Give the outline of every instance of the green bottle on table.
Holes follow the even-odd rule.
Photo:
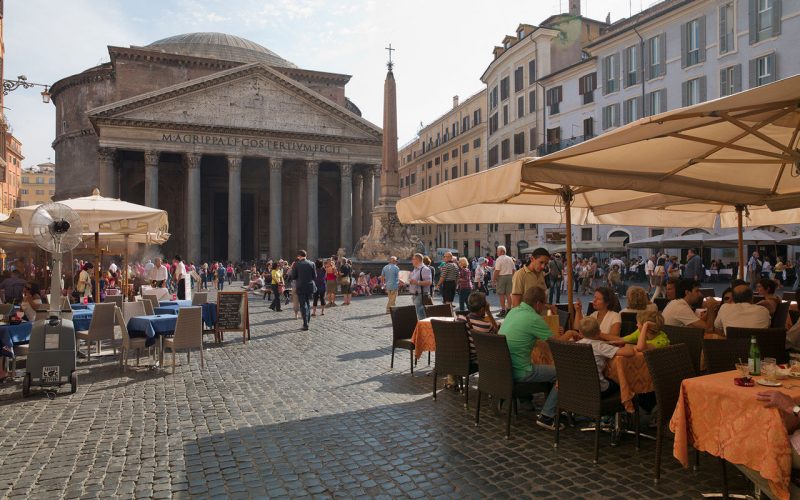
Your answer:
[[[752,335],[751,340],[751,344],[749,353],[748,362],[749,370],[751,375],[760,375],[761,361],[760,351],[757,342],[756,337]]]

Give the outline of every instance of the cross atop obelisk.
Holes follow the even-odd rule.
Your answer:
[[[392,52],[397,50],[393,48],[392,49],[391,42],[388,47],[384,48],[388,51],[389,55],[389,59],[387,65],[388,70],[391,72],[393,68],[392,56]]]

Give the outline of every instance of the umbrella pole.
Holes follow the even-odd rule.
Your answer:
[[[574,196],[570,187],[563,187],[561,191],[561,196],[565,207],[566,227],[566,249],[567,269],[568,299],[569,329],[574,328],[574,319],[575,315],[573,297],[573,280],[571,222],[571,205]]]
[[[126,300],[127,296],[128,289],[129,275],[129,265],[128,267],[129,252],[128,248],[129,242],[129,236],[126,234],[124,237],[125,245],[124,262],[124,266],[123,273],[124,271],[123,288],[122,294],[123,296],[123,300]]]
[[[745,261],[743,239],[743,212],[746,206],[742,205],[736,205],[737,219],[738,243],[739,269],[739,278],[745,281],[744,267],[745,269]]]
[[[95,283],[95,294],[94,299],[95,303],[100,302],[100,291],[99,274],[99,270],[101,263],[100,249],[99,242],[99,232],[95,232],[94,236],[95,240],[96,262],[94,271]]]

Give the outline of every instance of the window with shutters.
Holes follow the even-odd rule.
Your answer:
[[[560,102],[561,102],[563,97],[562,86],[558,86],[546,90],[546,103],[549,107],[549,114],[554,115],[559,113]]]
[[[416,173],[412,173],[410,176],[411,185],[412,184],[416,184]]]
[[[523,131],[514,135],[514,154],[519,155],[525,153],[525,135]]]
[[[759,40],[761,40],[772,36],[772,28],[773,18],[772,14],[773,4],[772,0],[757,0],[757,25]]]
[[[629,99],[625,100],[623,104],[623,120],[624,124],[630,123],[640,118],[641,108],[641,97],[636,97]]]
[[[594,117],[589,117],[583,120],[583,135],[584,141],[594,137]]]
[[[735,11],[735,7],[733,2],[727,2],[720,6],[719,11],[719,54],[725,54],[735,50],[735,44],[736,40],[735,33],[735,19],[734,15]]]
[[[592,241],[593,237],[593,232],[592,228],[581,228],[581,240],[584,241]]]
[[[666,34],[662,33],[647,40],[646,44],[645,61],[646,79],[653,79],[665,75],[666,71]]]
[[[702,22],[701,24],[702,17],[688,22],[685,26],[685,40],[684,63],[684,67],[693,66],[702,62],[701,51],[704,51],[704,41],[702,40],[704,33],[704,27]]]
[[[741,70],[741,65],[734,65],[720,70],[720,97],[727,96],[742,91]]]
[[[620,109],[619,111],[620,106],[618,103],[605,106],[602,110],[602,121],[603,129],[607,130],[611,128],[619,126],[620,120]]]
[[[517,118],[523,118],[525,114],[525,102],[524,95],[518,97],[517,108]]]
[[[529,131],[529,150],[531,151],[535,150],[538,142],[537,132],[537,128],[531,128]]]
[[[528,94],[529,106],[529,113],[532,113],[531,114],[536,112],[536,94],[535,89],[534,91],[530,91]]]
[[[439,185],[440,181],[440,175],[437,171],[436,176],[436,185]]]
[[[476,173],[479,172],[480,168],[480,159],[479,157],[475,157],[474,160],[474,170]]]
[[[457,166],[453,166],[451,170],[451,177],[452,179],[456,179],[458,176],[458,166],[456,165]]]
[[[496,166],[498,163],[498,147],[496,144],[495,146],[491,147],[488,152],[488,165],[490,168]]]
[[[523,67],[521,66],[515,70],[514,75],[514,89],[516,93],[522,90],[524,85],[524,80]]]
[[[469,144],[467,143],[462,145],[461,150],[462,154],[467,153],[469,150]]]
[[[494,113],[494,114],[490,116],[489,123],[489,135],[493,134],[497,131],[498,127],[498,113]]]
[[[654,91],[648,93],[645,109],[646,116],[649,116],[665,112],[667,110],[666,95],[666,89],[662,89]]]
[[[603,91],[604,95],[618,91],[619,67],[619,54],[612,54],[614,55],[606,56],[603,60]]]
[[[443,160],[441,161],[445,162],[449,161],[449,153],[444,153],[443,156]]]
[[[594,102],[594,92],[597,86],[597,76],[596,72],[583,76],[579,80],[579,95],[581,95],[583,99],[583,104],[589,104]]]
[[[535,83],[537,75],[536,66],[536,59],[529,61],[528,65],[529,85],[533,85]]]
[[[775,52],[752,60],[750,64],[751,78],[751,87],[755,87],[776,81],[777,79],[775,59]]]
[[[504,101],[509,98],[509,77],[506,77],[500,80],[500,101]]]
[[[481,144],[481,139],[479,138],[477,138],[473,140],[473,149],[478,148],[479,148]]]
[[[451,153],[451,157],[454,158],[458,157],[458,152],[459,152],[458,148],[454,148]]]
[[[501,143],[501,160],[505,161],[506,160],[510,158],[510,140],[508,139],[504,139]]]
[[[482,119],[481,114],[481,109],[478,109],[474,111],[473,116],[473,125],[476,126],[480,124]]]
[[[469,116],[467,116],[462,118],[462,122],[461,127],[462,132],[466,132],[469,128]]]
[[[638,45],[634,45],[624,49],[624,83],[625,87],[630,87],[639,83],[640,65],[640,58],[639,51],[640,49]]]
[[[489,110],[491,111],[498,107],[498,87],[496,86],[490,91],[489,96]]]
[[[503,108],[503,126],[508,125],[509,121],[509,116],[508,105],[504,105]]]
[[[685,81],[683,85],[683,106],[688,106],[700,103],[706,100],[706,76]]]
[[[468,175],[468,162],[466,159],[463,163],[463,175]]]
[[[548,149],[548,151],[556,151],[560,145],[561,141],[561,127],[554,127],[556,128],[547,129],[547,136],[546,138],[548,146],[556,146]]]

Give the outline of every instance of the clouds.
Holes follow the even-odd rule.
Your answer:
[[[107,45],[142,45],[176,34],[199,31],[227,32],[255,41],[303,68],[353,75],[346,94],[360,107],[366,119],[381,125],[387,43],[398,49],[393,56],[398,87],[399,142],[410,140],[422,122],[428,123],[450,108],[453,94],[464,98],[483,88],[479,78],[490,61],[492,48],[522,22],[535,24],[567,7],[567,0],[508,0],[502,3],[474,0],[362,0],[142,0],[131,2],[123,0],[54,2],[43,0],[12,1],[5,4],[6,77],[25,73],[32,82],[50,83],[108,60]],[[54,157],[50,144],[54,137],[54,106],[42,104],[38,90],[18,90],[6,97],[7,113],[22,143],[28,166]],[[610,10],[614,20],[628,14],[628,0],[582,0],[582,6],[587,16],[602,20]],[[640,2],[633,1],[636,11]]]

